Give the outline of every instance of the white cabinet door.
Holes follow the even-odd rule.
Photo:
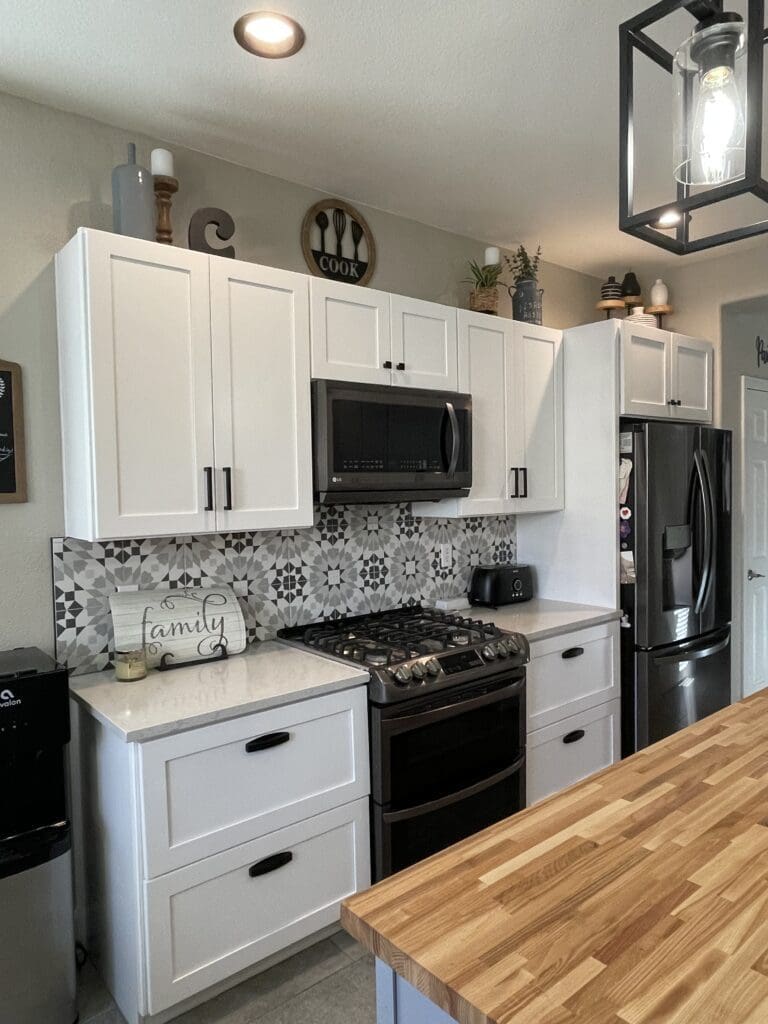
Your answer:
[[[673,398],[671,383],[671,336],[669,332],[654,328],[625,322],[622,326],[622,385],[621,414],[668,418],[673,407],[669,404]]]
[[[673,399],[677,404],[672,407],[673,418],[711,422],[713,417],[713,372],[714,350],[712,342],[673,333],[671,345],[671,390]]]
[[[310,423],[311,419],[308,282],[306,276],[215,256],[211,260],[211,321],[215,434],[216,492],[216,524],[219,531],[256,530],[313,525]]]
[[[512,511],[522,513],[561,510],[564,506],[563,363],[562,335],[560,331],[533,325],[514,323],[514,359],[507,393],[512,397],[508,413],[510,465],[518,470],[513,475],[512,486],[517,495],[512,502]]]
[[[92,448],[92,536],[85,539],[145,537],[203,532],[214,529],[214,512],[205,508],[208,504],[206,468],[213,468],[213,447],[208,256],[199,253],[109,233],[83,230],[60,255],[60,307],[74,301],[70,287],[80,246],[82,255],[79,270],[85,303],[81,337],[72,336],[70,311],[60,309],[60,350],[62,363],[67,363],[62,380],[79,375],[87,386],[77,400],[62,387],[62,417],[67,435],[68,401],[91,402],[90,416],[79,436],[65,436],[65,444]],[[67,495],[68,507],[76,496]]]
[[[572,716],[554,724],[530,733],[527,740],[527,805],[532,804],[579,781],[619,760],[620,754],[620,700],[615,700]]]
[[[310,282],[311,309],[312,377],[364,383],[392,384],[392,357],[390,323],[390,294],[362,287],[314,278]]]
[[[457,390],[457,308],[395,295],[391,300],[392,359],[394,365],[393,384],[398,386],[442,390]]]

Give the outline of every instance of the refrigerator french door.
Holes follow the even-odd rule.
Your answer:
[[[626,617],[622,638],[622,748],[624,757],[720,709],[730,703],[731,535],[731,432],[688,424],[622,420],[619,516],[622,609]]]

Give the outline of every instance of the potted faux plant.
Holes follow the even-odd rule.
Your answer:
[[[481,266],[476,259],[470,259],[468,264],[472,277],[464,280],[474,285],[469,297],[470,309],[474,311],[483,312],[495,315],[498,311],[498,292],[497,288],[503,268],[500,263]]]
[[[504,258],[513,278],[514,286],[507,286],[512,299],[513,311],[513,319],[538,325],[542,324],[542,301],[543,289],[538,288],[538,274],[541,256],[541,245],[537,250],[535,256],[531,258],[524,246],[520,245],[511,258],[505,254]]]

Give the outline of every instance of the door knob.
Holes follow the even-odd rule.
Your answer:
[[[765,574],[755,572],[751,569],[749,569],[747,575],[748,580],[751,581],[758,578],[765,578]]]

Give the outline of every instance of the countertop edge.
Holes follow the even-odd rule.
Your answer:
[[[582,619],[576,619],[572,622],[558,626],[546,627],[525,634],[528,640],[532,643],[568,633],[573,632],[614,621],[619,621],[621,617],[621,610],[608,610]]]

